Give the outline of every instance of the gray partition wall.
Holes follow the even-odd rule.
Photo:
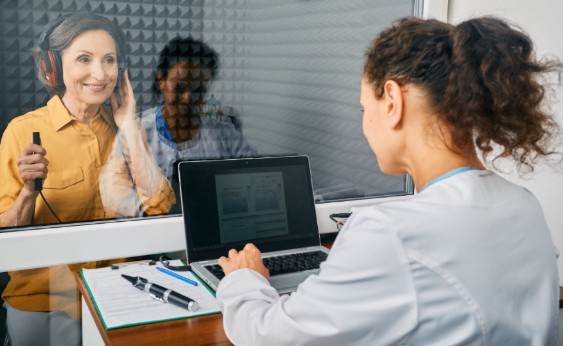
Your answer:
[[[247,140],[262,154],[302,153],[310,156],[317,202],[376,196],[399,195],[413,193],[409,177],[391,177],[380,173],[375,158],[362,134],[362,115],[359,103],[359,91],[364,51],[369,43],[381,29],[397,18],[417,13],[419,1],[409,0],[188,0],[124,0],[110,1],[88,0],[0,0],[1,7],[0,46],[0,133],[13,117],[44,105],[48,96],[37,80],[30,49],[45,25],[60,15],[80,10],[89,10],[114,20],[126,33],[129,51],[128,60],[130,75],[140,110],[154,106],[151,86],[158,53],[167,41],[178,35],[190,35],[202,39],[218,51],[221,63],[219,75],[207,96],[217,99],[224,113],[233,116]]]

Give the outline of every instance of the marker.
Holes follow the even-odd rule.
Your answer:
[[[190,279],[178,274],[164,268],[160,267],[156,267],[156,269],[162,272],[179,279],[188,283],[195,286],[198,286],[198,283]]]
[[[123,274],[121,276],[130,282],[134,287],[147,293],[154,299],[166,303],[170,303],[186,309],[190,311],[196,311],[199,307],[196,301],[188,297],[182,295],[172,290],[148,281],[147,279],[137,276],[135,277]]]

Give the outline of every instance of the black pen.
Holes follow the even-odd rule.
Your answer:
[[[151,297],[162,302],[169,303],[176,305],[180,307],[185,308],[190,311],[195,311],[199,308],[198,303],[194,300],[179,293],[156,284],[148,281],[147,279],[137,276],[135,277],[122,274],[124,278],[133,284],[133,286],[148,293]]]

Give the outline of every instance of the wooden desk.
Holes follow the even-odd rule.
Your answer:
[[[83,345],[102,345],[102,340],[105,345],[119,346],[146,345],[221,345],[232,345],[224,333],[222,314],[202,316],[178,320],[109,330],[105,330],[81,276],[78,272],[75,276],[82,298],[83,331],[84,335]],[[93,320],[102,339],[101,342],[96,334],[95,340],[86,330],[85,323],[89,323]],[[333,238],[323,238],[323,245],[331,249]],[[89,315],[93,318],[88,320]]]
[[[76,279],[81,294],[86,307],[89,311],[105,344],[114,346],[125,345],[125,346],[140,345],[233,345],[228,340],[224,332],[222,322],[222,314],[210,315],[165,322],[109,330],[105,330],[98,315],[87,289],[79,273],[76,273]],[[83,344],[100,344],[91,340],[83,340]],[[88,312],[83,311],[83,316]]]

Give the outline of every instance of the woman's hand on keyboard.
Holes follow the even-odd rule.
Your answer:
[[[249,243],[240,251],[233,249],[230,250],[228,254],[228,258],[223,256],[219,258],[218,262],[226,275],[236,270],[245,268],[253,270],[264,276],[267,280],[269,277],[269,270],[265,267],[260,254],[260,250],[253,244]]]

